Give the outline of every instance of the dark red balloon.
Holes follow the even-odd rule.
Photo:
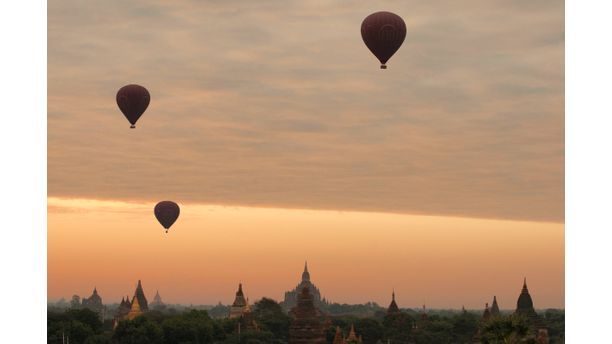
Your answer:
[[[131,84],[123,87],[117,92],[116,99],[118,105],[121,111],[131,124],[131,128],[135,128],[135,124],[147,108],[150,102],[150,95],[146,88],[139,85]]]
[[[175,202],[169,201],[161,201],[156,205],[154,209],[154,213],[157,219],[160,223],[166,230],[166,233],[169,228],[173,225],[179,216],[180,212],[180,208]]]
[[[381,69],[386,69],[386,63],[402,45],[406,35],[406,26],[402,18],[395,14],[390,12],[381,11],[372,14],[366,17],[362,22],[361,31],[362,37],[364,42],[371,52],[378,58],[381,63]]]

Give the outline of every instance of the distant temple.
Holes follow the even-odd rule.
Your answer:
[[[545,324],[543,319],[536,313],[533,306],[533,302],[528,290],[526,283],[526,279],[525,277],[523,286],[521,292],[517,301],[517,307],[514,313],[515,315],[526,316],[529,322],[533,332],[536,334],[538,343],[548,343],[548,330]]]
[[[98,295],[97,290],[95,287],[92,294],[89,298],[83,298],[82,301],[82,308],[90,309],[91,310],[97,313],[101,318],[102,319],[104,319],[105,311],[105,306],[103,305],[101,297]]]
[[[238,291],[236,293],[235,299],[231,307],[230,306],[229,318],[237,318],[242,316],[245,312],[245,310],[250,310],[250,307],[248,307],[248,303],[244,296],[241,283],[239,283]]]
[[[319,290],[310,280],[310,275],[306,262],[305,264],[301,282],[292,290],[285,293],[284,301],[280,303],[282,307],[286,310],[290,310],[297,305],[298,296],[300,295],[304,287],[308,286],[311,295],[315,306],[320,308],[325,306],[328,302],[323,298],[322,298]]]
[[[139,279],[131,302],[129,296],[122,298],[121,302],[118,309],[113,321],[113,327],[117,326],[119,321],[124,319],[131,320],[138,316],[143,314],[149,310],[148,303],[143,290],[142,285]],[[161,298],[158,300],[161,301]]]
[[[314,298],[308,289],[310,289],[308,285],[303,285],[297,299],[297,305],[293,307],[290,313],[293,319],[292,320],[289,331],[289,344],[323,344],[327,342],[324,334],[322,323],[319,317],[319,313],[314,303]]]
[[[492,316],[490,311],[489,308],[488,303],[485,304],[485,309],[481,318],[482,323],[483,322],[486,322],[491,319]]]
[[[162,302],[161,296],[160,296],[158,291],[157,290],[154,298],[150,305],[152,309],[155,309],[164,308],[162,307],[166,305]]]
[[[496,297],[495,295],[494,297],[490,312],[492,317],[499,317],[501,313],[500,312]]]
[[[392,295],[392,300],[387,310],[387,315],[392,315],[400,313],[400,310],[396,303],[395,298],[395,294],[393,290]]]
[[[363,341],[361,335],[357,338],[353,325],[351,325],[351,330],[350,328],[349,334],[346,338],[344,337],[343,336],[342,332],[339,326],[336,326],[336,331],[332,344],[359,344],[363,343]]]

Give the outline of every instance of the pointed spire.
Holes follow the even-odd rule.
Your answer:
[[[524,283],[522,288],[522,292],[525,293],[525,292],[528,293],[528,290],[526,282],[526,277],[524,277]]]
[[[355,332],[354,325],[355,324],[351,324],[351,328],[349,334],[346,339],[348,341],[357,341],[358,339]]]
[[[395,301],[395,293],[393,288],[392,295],[392,301]]]
[[[494,296],[493,302],[491,308],[491,315],[494,316],[499,316],[500,314],[500,312],[498,304],[496,298],[496,296]]]
[[[302,277],[302,282],[309,282],[310,280],[310,275],[308,270],[307,261],[305,261],[304,272],[303,270]]]

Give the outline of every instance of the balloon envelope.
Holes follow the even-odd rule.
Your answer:
[[[118,105],[121,111],[131,124],[131,128],[135,128],[135,124],[147,108],[150,102],[150,95],[147,89],[139,85],[131,84],[123,87],[117,92],[116,99]]]
[[[385,63],[389,60],[402,44],[406,35],[406,26],[402,18],[395,14],[390,12],[381,11],[372,14],[368,16],[363,20],[361,28],[362,39],[371,52],[378,58],[381,63],[381,69],[386,69]]]
[[[161,201],[156,205],[154,209],[154,213],[157,219],[160,223],[167,231],[173,224],[177,219],[180,213],[180,209],[178,205],[174,202],[170,201]]]

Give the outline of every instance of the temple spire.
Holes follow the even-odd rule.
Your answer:
[[[310,275],[308,270],[307,261],[305,261],[304,272],[303,270],[302,279],[303,282],[310,281]]]

